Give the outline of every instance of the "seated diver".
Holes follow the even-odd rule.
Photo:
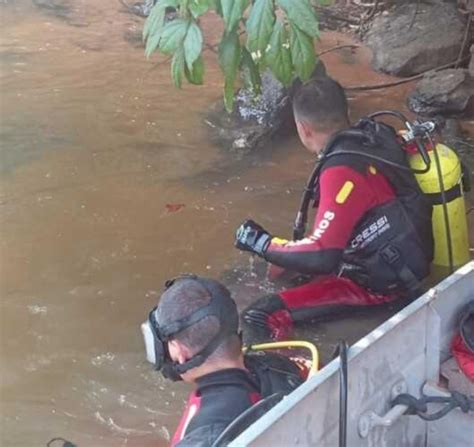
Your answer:
[[[300,140],[309,151],[319,156],[318,175],[313,193],[313,199],[317,208],[313,230],[302,239],[290,241],[275,237],[252,220],[245,220],[237,230],[235,244],[238,249],[256,254],[272,264],[294,272],[310,275],[310,281],[300,286],[260,298],[243,312],[242,325],[245,336],[249,335],[252,342],[270,338],[279,339],[286,338],[295,321],[320,319],[350,313],[364,306],[376,306],[399,298],[416,297],[420,292],[420,283],[429,273],[429,267],[433,257],[432,208],[427,198],[421,191],[412,172],[408,169],[400,169],[400,163],[409,166],[393,127],[365,118],[352,128],[349,123],[347,102],[343,88],[330,77],[311,81],[303,85],[296,94],[293,103],[294,116]],[[379,159],[369,158],[366,154],[375,154]]]
[[[265,352],[243,354],[240,335],[238,331],[239,321],[237,307],[227,288],[215,280],[191,275],[187,275],[168,282],[157,306],[150,312],[148,321],[142,325],[148,359],[165,377],[174,381],[181,380],[195,384],[195,389],[189,397],[187,406],[172,440],[171,446],[211,446],[231,423],[254,404],[276,393],[287,394],[302,383],[307,371],[285,357]],[[246,427],[242,426],[237,435]]]

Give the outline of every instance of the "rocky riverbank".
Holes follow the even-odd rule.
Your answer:
[[[474,2],[441,0],[413,1],[406,0],[400,1],[383,0],[370,3],[355,0],[351,1],[335,1],[331,6],[317,6],[321,29],[342,31],[351,34],[372,50],[372,66],[375,71],[392,75],[408,81],[417,80],[412,92],[407,95],[407,105],[410,110],[421,117],[436,117],[468,119],[474,117],[474,27],[472,21]],[[292,96],[299,81],[286,89],[269,72],[263,75],[262,95],[256,99],[244,88],[238,90],[234,110],[230,115],[226,113],[220,101],[212,106],[205,120],[213,140],[226,149],[245,153],[267,145],[276,135],[280,137],[294,132],[291,108]],[[77,2],[73,0],[31,0],[44,12],[64,19],[74,26],[87,26],[78,12]],[[156,0],[117,0],[118,8],[141,17],[147,17]],[[139,25],[134,32],[126,31],[123,37],[136,47],[142,46]],[[315,73],[316,77],[326,75],[324,67],[320,62]]]

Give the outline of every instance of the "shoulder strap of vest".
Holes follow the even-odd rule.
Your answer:
[[[334,133],[320,154],[319,161],[312,173],[307,186],[307,193],[313,197],[316,207],[318,202],[319,192],[319,178],[324,169],[325,169],[331,165],[342,165],[347,164],[347,156],[337,150],[341,145],[344,140],[358,141],[361,145],[366,144],[371,144],[375,142],[371,139],[371,135],[356,127],[345,129]]]
[[[385,123],[378,122],[369,118],[363,118],[356,123],[352,128],[338,132],[332,137],[325,148],[322,152],[321,161],[320,165],[324,165],[329,159],[339,159],[343,156],[359,157],[371,163],[375,163],[384,164],[388,166],[393,165],[402,169],[410,169],[407,162],[406,155],[402,147],[397,138],[397,134],[393,128]],[[349,146],[347,149],[343,146]]]
[[[372,165],[385,175],[396,191],[397,196],[406,196],[415,190],[419,191],[419,187],[408,163],[407,155],[402,146],[393,127],[369,118],[362,118],[348,134],[345,130],[340,133],[341,137],[333,139],[325,150],[320,165],[319,175],[327,167],[338,165],[349,165],[355,167],[362,165]],[[345,136],[350,139],[345,142],[340,138]]]
[[[292,361],[285,357],[272,353],[258,351],[260,352],[249,353],[245,355],[245,365],[260,384],[260,394],[265,397],[277,392],[281,392],[287,394],[303,382],[303,380],[300,375],[300,370]]]

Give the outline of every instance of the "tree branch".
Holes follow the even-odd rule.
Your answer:
[[[360,48],[361,45],[355,44],[343,44],[345,45],[340,45],[332,47],[317,54],[319,57],[330,52],[332,52],[340,49],[349,48]]]
[[[374,90],[392,87],[407,83],[421,78],[427,73],[433,71],[439,71],[453,66],[458,62],[451,62],[451,63],[440,66],[433,69],[427,70],[419,74],[406,78],[400,80],[377,84],[369,85],[352,86],[344,87],[345,90],[352,91],[359,91]],[[468,59],[468,57],[464,57],[461,61],[462,62]]]

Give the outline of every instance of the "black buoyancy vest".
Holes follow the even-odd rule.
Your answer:
[[[244,359],[246,367],[259,386],[260,393],[263,399],[276,393],[280,393],[284,395],[288,394],[304,382],[301,376],[300,369],[289,359],[280,355],[264,351],[251,351],[245,355]]]
[[[371,165],[384,175],[394,189],[396,199],[385,204],[377,206],[364,215],[355,228],[348,244],[344,251],[340,274],[352,279],[361,285],[378,293],[408,292],[413,295],[420,293],[420,281],[429,274],[429,267],[433,258],[432,207],[420,188],[413,173],[409,169],[407,155],[399,141],[395,131],[391,126],[369,119],[364,119],[351,129],[360,132],[360,136],[341,133],[341,138],[336,138],[331,146],[326,148],[321,161],[321,172],[330,167],[343,165],[358,170],[365,176]],[[376,160],[370,156],[385,160]]]
[[[243,374],[242,370],[232,370],[233,381],[225,373],[220,373],[218,382],[207,379],[207,386],[226,385],[235,390],[247,389],[247,393],[253,393],[257,389],[261,399],[257,403],[235,416],[233,421],[221,432],[217,438],[205,444],[214,447],[227,445],[249,426],[280,401],[283,396],[288,394],[303,382],[299,368],[289,359],[280,355],[263,351],[250,351],[244,355],[244,362],[248,372]],[[227,405],[226,410],[222,410],[223,414],[236,409],[237,402],[230,400],[230,394],[228,399],[219,398],[215,400],[223,402]],[[249,394],[247,401],[251,400]],[[215,418],[215,408],[213,414]]]

